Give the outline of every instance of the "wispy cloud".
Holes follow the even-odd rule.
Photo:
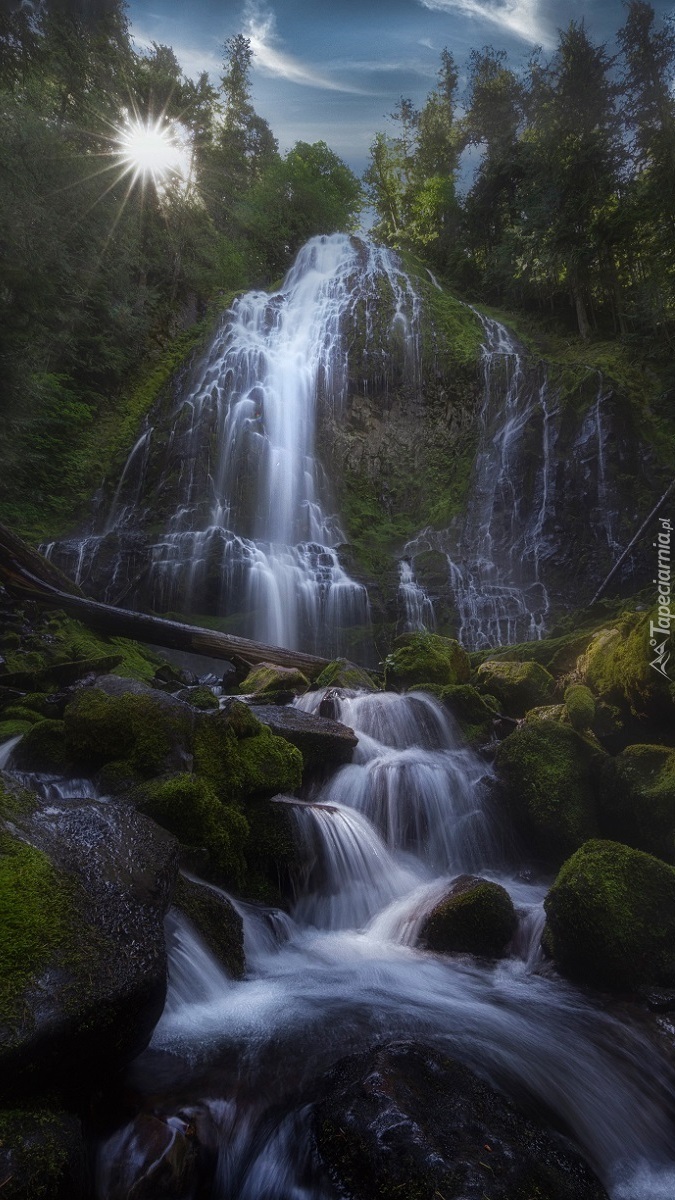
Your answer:
[[[419,0],[423,7],[433,11],[454,13],[493,23],[532,44],[538,43],[550,48],[552,42],[551,32],[542,21],[540,10],[540,0]]]
[[[358,93],[358,89],[336,80],[289,55],[281,47],[276,28],[276,17],[273,11],[258,0],[247,0],[244,10],[244,32],[250,40],[255,59],[255,65],[268,74],[297,84],[341,92],[354,92]]]

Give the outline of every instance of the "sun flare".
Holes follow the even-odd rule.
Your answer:
[[[118,141],[120,161],[127,171],[133,173],[133,180],[150,178],[158,189],[170,180],[187,183],[190,173],[190,159],[187,141],[178,125],[160,120],[155,121],[133,118],[119,132]]]

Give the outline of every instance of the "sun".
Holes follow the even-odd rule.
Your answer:
[[[170,181],[187,186],[191,172],[189,145],[185,132],[178,123],[159,119],[155,121],[132,118],[118,132],[117,140],[119,160],[126,173],[132,173],[132,183],[139,179],[152,181],[158,190],[162,190]]]

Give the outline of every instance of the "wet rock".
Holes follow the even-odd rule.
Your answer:
[[[174,904],[192,923],[210,950],[233,978],[243,978],[245,971],[243,921],[227,898],[207,885],[180,875],[174,897]]]
[[[15,750],[13,758],[14,764],[19,770],[43,772],[63,773],[67,768],[67,760],[65,744],[65,726],[63,721],[46,719],[30,727]]]
[[[317,678],[316,683],[318,687],[337,688],[348,690],[365,690],[371,692],[379,690],[372,676],[364,669],[344,658],[339,658],[328,664]]]
[[[0,862],[0,883],[6,894],[20,885],[22,908],[7,904],[0,925],[0,939],[9,953],[0,1018],[0,1062],[2,1087],[15,1093],[51,1081],[78,1090],[106,1071],[117,1071],[146,1045],[165,1000],[166,960],[162,921],[169,905],[178,869],[178,846],[173,838],[130,808],[95,802],[27,811],[23,796],[0,828],[4,853]]]
[[[626,747],[620,755],[605,761],[599,793],[599,809],[603,833],[608,837],[655,855],[675,864],[675,750],[668,746],[639,744]]]
[[[446,953],[465,953],[489,957],[501,957],[516,931],[517,917],[510,897],[504,888],[493,882],[469,875],[463,875],[453,881],[443,899],[427,917],[420,931],[420,943],[429,950]]]
[[[408,1197],[418,1200],[482,1200],[520,1200],[539,1197],[549,1200],[607,1200],[607,1193],[589,1168],[575,1152],[519,1109],[467,1067],[431,1049],[407,1042],[394,1042],[341,1061],[328,1076],[326,1095],[316,1107],[315,1132],[318,1149],[338,1186],[355,1200]]]
[[[167,662],[155,671],[152,685],[170,692],[176,692],[183,688],[196,686],[199,681],[197,676],[194,672],[182,669]]]
[[[240,692],[251,695],[275,695],[279,693],[294,695],[304,694],[309,687],[309,679],[298,669],[279,666],[275,664],[261,663],[250,672],[240,685]]]
[[[561,971],[575,980],[610,989],[635,989],[641,985],[658,984],[671,987],[675,985],[675,868],[650,855],[615,842],[592,840],[580,848],[562,867],[545,901],[547,920],[543,943]]]
[[[131,1124],[113,1136],[103,1150],[104,1160],[101,1173],[106,1200],[182,1200],[194,1195],[198,1179],[198,1147],[192,1122],[179,1116],[162,1116],[149,1113],[140,1113]]]
[[[271,706],[256,706],[255,714],[261,722],[269,727],[272,732],[290,742],[301,751],[306,769],[320,768],[329,765],[350,762],[358,739],[353,730],[341,723],[316,714],[311,714],[296,708]]]

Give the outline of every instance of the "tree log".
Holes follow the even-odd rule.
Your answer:
[[[153,645],[224,660],[241,659],[250,664],[269,662],[280,666],[297,668],[311,678],[319,674],[330,660],[302,652],[259,643],[248,639],[147,614],[119,608],[88,599],[79,588],[52,564],[5,527],[0,524],[0,582],[11,595],[22,601],[32,601],[43,607],[59,609],[106,636],[120,636]]]

